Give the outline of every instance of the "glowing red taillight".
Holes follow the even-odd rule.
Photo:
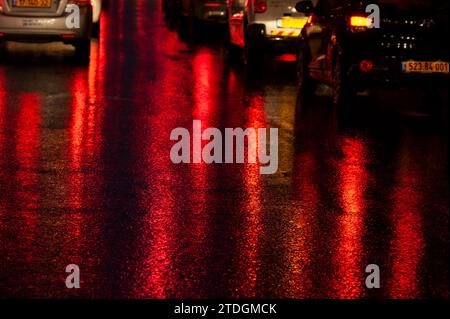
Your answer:
[[[220,4],[218,3],[206,3],[202,6],[207,7],[220,7]]]
[[[257,13],[265,13],[267,9],[267,4],[266,0],[255,0],[254,5],[254,12]]]
[[[369,60],[362,60],[359,65],[360,70],[365,73],[368,73],[372,71],[373,69],[373,62]]]

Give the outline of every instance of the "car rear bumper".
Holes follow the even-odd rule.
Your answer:
[[[390,88],[394,89],[402,87],[441,88],[448,88],[450,78],[449,74],[439,73],[403,73],[400,66],[402,62],[398,61],[398,68],[394,68],[385,64],[377,64],[375,63],[372,71],[366,73],[361,71],[358,64],[354,64],[350,67],[349,72],[351,81],[356,86],[361,89],[373,87]]]
[[[297,48],[298,40],[298,35],[300,31],[293,32],[289,31],[281,31],[277,34],[267,34],[266,29],[264,24],[256,24],[256,23],[249,26],[248,32],[250,39],[260,47],[267,51],[275,53],[295,53]]]
[[[72,39],[78,40],[81,39],[89,39],[91,34],[92,24],[92,7],[89,5],[85,6],[80,6],[80,24],[79,28],[68,28],[66,23],[71,13],[65,13],[61,16],[51,17],[45,17],[19,16],[7,15],[0,13],[0,40],[24,42],[45,42],[58,41],[67,42]]]
[[[224,24],[227,22],[226,17],[226,4],[212,3],[210,3],[211,6],[206,6],[202,7],[198,9],[197,14],[198,19],[202,21],[203,22],[207,22],[220,24]],[[213,5],[213,4],[218,6],[212,6]]]
[[[450,62],[449,52],[445,41],[443,39],[424,39],[424,35],[416,30],[407,32],[399,27],[394,30],[386,31],[382,29],[378,30],[374,29],[368,33],[361,33],[351,34],[340,40],[341,47],[345,48],[344,55],[344,61],[349,67],[349,76],[352,82],[356,85],[364,87],[373,86],[389,88],[390,87],[394,88],[408,86],[418,87],[443,86],[448,85],[449,79],[449,74],[441,73],[405,73],[403,70],[403,63],[411,61],[446,62]],[[374,68],[369,72],[362,72],[359,65],[362,60],[370,61]],[[434,35],[427,34],[430,38]]]

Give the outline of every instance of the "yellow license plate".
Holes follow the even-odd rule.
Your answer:
[[[20,8],[51,8],[52,4],[52,0],[15,0],[14,2],[14,6]]]
[[[449,72],[449,63],[447,62],[439,62],[441,61],[434,62],[412,61],[408,61],[406,62],[402,62],[402,66],[403,72],[408,73],[441,73],[448,74]]]
[[[304,27],[307,21],[307,18],[289,18],[285,17],[287,18],[278,19],[277,22],[277,27],[282,28],[301,29]]]

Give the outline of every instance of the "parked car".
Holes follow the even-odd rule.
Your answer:
[[[447,87],[449,78],[448,1],[443,2],[430,0],[376,0],[362,1],[338,0],[319,0],[315,6],[309,0],[300,2],[296,5],[297,11],[310,15],[308,21],[301,33],[298,43],[297,70],[300,93],[305,95],[312,92],[315,81],[331,85],[334,105],[344,104],[360,90],[381,86],[394,88],[404,86],[433,87],[440,86]],[[368,4],[377,4],[380,10],[379,29],[373,24],[374,20],[365,12]]]
[[[0,44],[6,41],[29,42],[52,42],[57,41],[74,45],[76,50],[76,55],[84,59],[89,57],[90,53],[90,43],[91,31],[93,22],[92,17],[92,7],[90,3],[83,0],[61,0],[57,1],[47,0],[36,1],[32,0],[0,0]],[[78,5],[80,13],[80,23],[79,27],[68,27],[67,21],[72,11],[66,12],[66,8],[70,5]]]
[[[277,52],[295,52],[295,47],[296,41],[301,31],[307,20],[307,16],[303,13],[297,13],[295,6],[298,0],[229,0],[227,9],[229,41],[230,51],[239,53],[243,52],[244,62],[249,63],[258,62],[265,53],[270,50]]]
[[[214,24],[226,24],[226,6],[227,8],[226,0],[177,0],[180,2],[174,4],[175,10],[179,9],[179,23],[181,32],[190,32],[196,35],[204,26]]]

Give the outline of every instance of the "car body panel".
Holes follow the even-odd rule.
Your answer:
[[[12,1],[6,0],[3,4],[3,12],[0,12],[0,40],[5,40],[29,42],[48,42],[55,41],[70,42],[70,40],[89,39],[92,27],[92,8],[90,4],[80,4],[80,28],[68,28],[66,21],[72,12],[66,12],[67,0],[62,0],[55,2],[51,9],[29,8],[25,10],[17,10],[12,5]]]
[[[100,20],[101,13],[102,9],[102,0],[91,0],[91,2],[93,9],[93,21],[94,23],[98,23]]]
[[[286,27],[281,24],[281,20],[296,20],[298,23],[305,24],[307,20],[307,16],[303,13],[299,13],[295,10],[296,0],[267,0],[267,10],[263,13],[255,13],[255,0],[228,0],[228,21],[230,37],[230,42],[233,44],[243,48],[246,40],[246,33],[256,36],[259,42],[272,42],[275,46],[280,45],[284,42],[291,42],[300,35],[301,28],[297,27]]]

